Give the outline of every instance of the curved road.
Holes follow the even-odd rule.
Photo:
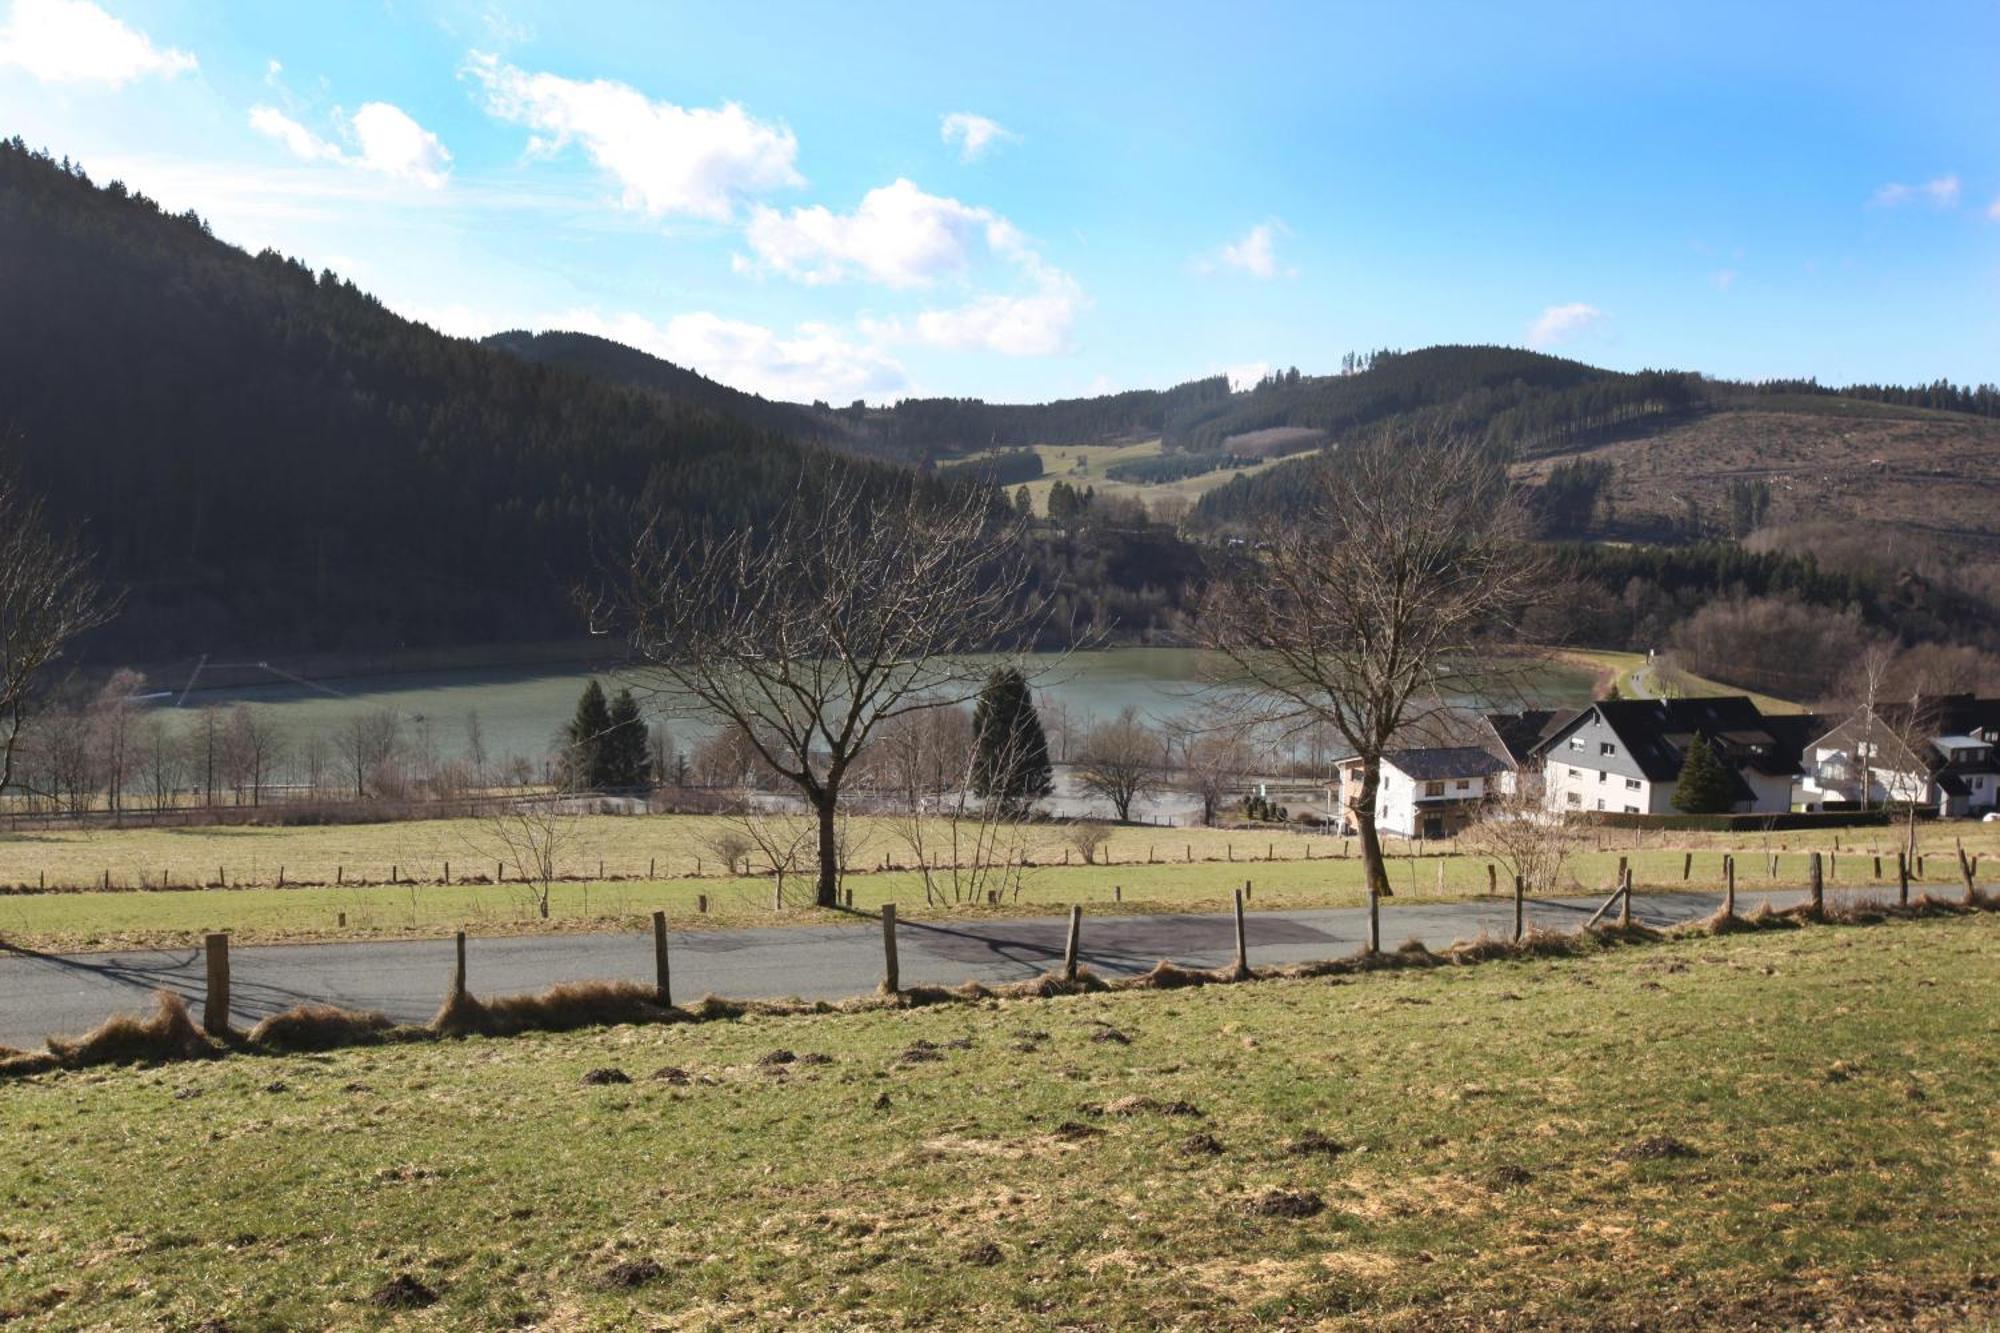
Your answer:
[[[422,1022],[434,1013],[449,983],[453,945],[447,940],[249,947],[232,949],[231,1015],[241,1025],[307,1000],[382,1011],[398,1021]],[[684,1002],[710,992],[736,998],[838,999],[872,991],[882,977],[881,934],[876,917],[857,914],[856,924],[705,931],[674,935],[670,943],[674,994]],[[162,986],[181,993],[199,1013],[206,973],[200,949],[48,956],[0,944],[0,1045],[33,1049],[49,1034],[77,1034],[116,1012],[145,1010],[149,993]],[[898,929],[900,974],[905,985],[1011,981],[1033,977],[1061,961],[1066,917],[980,921],[904,920]],[[563,980],[653,980],[650,932],[475,938],[468,941],[468,983],[474,995],[536,991]],[[1137,974],[1164,958],[1197,968],[1223,965],[1233,958],[1233,926],[1227,915],[1087,915],[1080,950],[1082,963],[1104,975]],[[1353,954],[1366,939],[1364,908],[1249,912],[1245,933],[1253,964],[1295,963]],[[1511,932],[1512,902],[1488,900],[1383,906],[1384,947],[1415,938],[1438,950],[1458,940]],[[1661,927],[1706,916],[1720,905],[1716,893],[1639,893],[1634,919]],[[1565,930],[1580,927],[1602,898],[1531,900],[1530,925]],[[1739,893],[1739,910],[1748,912],[1767,899],[1780,908],[1802,900],[1801,893]],[[1828,889],[1830,898],[1845,902],[1894,892],[1893,888]]]

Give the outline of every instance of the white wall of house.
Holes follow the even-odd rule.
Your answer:
[[[1467,777],[1427,781],[1417,780],[1385,760],[1377,793],[1376,814],[1378,829],[1405,837],[1416,838],[1420,832],[1422,799],[1483,800],[1487,793],[1486,778]]]
[[[1565,756],[1571,752],[1558,748],[1549,755],[1543,775],[1544,803],[1552,811],[1578,813],[1632,813],[1647,814],[1671,812],[1672,783],[1656,783],[1588,767],[1585,756],[1575,756],[1580,762],[1570,762]]]

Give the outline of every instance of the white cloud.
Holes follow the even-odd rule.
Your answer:
[[[170,78],[198,68],[194,55],[177,49],[156,47],[148,37],[86,0],[14,0],[5,26],[0,28],[0,67],[17,66],[44,83],[97,84],[115,88],[150,74]]]
[[[922,311],[909,321],[864,322],[864,327],[889,340],[908,339],[940,347],[959,350],[982,349],[1009,356],[1049,356],[1066,350],[1075,318],[1085,303],[1080,287],[1066,275],[1050,269],[1041,276],[1039,290],[1025,295],[987,294],[957,307]]]
[[[451,156],[438,139],[395,105],[372,101],[341,122],[342,131],[358,150],[351,153],[271,105],[253,106],[249,119],[252,129],[278,142],[300,160],[334,162],[365,169],[435,189],[446,184]]]
[[[1527,337],[1528,346],[1536,348],[1557,346],[1601,328],[1605,319],[1603,312],[1588,304],[1577,302],[1547,307],[1530,327]]]
[[[451,156],[434,133],[429,132],[398,107],[381,101],[364,104],[352,117],[351,128],[359,149],[357,165],[434,189],[443,186],[448,175]]]
[[[833,282],[855,275],[896,288],[927,286],[941,276],[965,274],[982,243],[992,252],[1013,259],[1025,253],[1023,240],[1011,225],[991,211],[927,193],[905,178],[867,192],[853,214],[838,214],[818,205],[782,212],[764,205],[754,209],[745,237],[761,264],[783,275],[813,284]]]
[[[1244,234],[1244,239],[1222,246],[1222,267],[1227,268],[1239,268],[1254,278],[1269,280],[1278,276],[1278,225],[1273,222],[1259,222]]]
[[[718,108],[689,108],[651,99],[628,85],[605,80],[583,82],[519,69],[488,53],[472,52],[463,69],[485,89],[485,108],[494,117],[535,130],[529,151],[550,156],[576,141],[593,163],[620,183],[623,207],[653,215],[682,215],[719,221],[729,221],[740,198],[804,184],[794,165],[798,143],[784,125],[759,121],[734,102]]]
[[[1881,207],[1894,207],[1913,202],[1926,202],[1937,208],[1952,208],[1958,203],[1961,191],[1961,182],[1956,175],[1945,175],[1920,184],[1890,183],[1879,188],[1871,198],[1871,204]]]
[[[1738,271],[1733,268],[1724,268],[1714,271],[1710,276],[1710,281],[1717,290],[1727,291],[1732,288],[1738,276]]]
[[[345,155],[337,145],[315,134],[298,121],[271,105],[259,105],[251,108],[249,122],[253,130],[278,142],[299,159],[307,161],[342,161]]]
[[[906,391],[909,382],[903,367],[884,351],[828,325],[804,322],[785,335],[767,327],[706,312],[678,314],[661,326],[637,314],[602,315],[588,309],[572,311],[544,322],[542,327],[594,333],[659,356],[736,388],[777,398],[845,403],[861,397],[878,402]]]
[[[897,289],[931,288],[943,279],[969,285],[982,269],[1011,271],[1016,291],[979,293],[957,306],[927,309],[912,315],[863,320],[862,326],[872,337],[891,342],[918,342],[951,349],[981,348],[1012,356],[1051,355],[1066,349],[1076,316],[1086,303],[1079,285],[1068,274],[1044,261],[1014,224],[990,210],[926,192],[905,178],[868,192],[854,212],[840,215],[820,205],[781,211],[761,206],[753,212],[745,233],[755,259],[739,257],[738,268],[774,272],[812,285],[857,278]]]
[[[1987,214],[1988,218],[1995,221],[2000,221],[2000,197],[1996,197],[1992,204],[1988,207]]]
[[[966,112],[952,112],[942,118],[940,130],[942,140],[948,145],[957,145],[961,162],[971,163],[978,160],[995,144],[1021,142],[1021,136],[986,117]]]

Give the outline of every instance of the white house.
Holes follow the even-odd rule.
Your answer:
[[[1799,796],[1808,809],[1917,804],[1945,817],[1974,815],[2000,808],[2000,699],[1980,699],[1967,695],[1921,696],[1909,703],[1861,709],[1809,742]]]
[[[1700,738],[1707,742],[1732,776],[1735,812],[1789,812],[1804,738],[1819,726],[1808,715],[1763,716],[1746,696],[1703,699],[1605,700],[1582,712],[1541,741],[1544,802],[1553,810],[1577,813],[1675,814],[1673,800],[1686,750]]]
[[[1453,836],[1476,819],[1496,780],[1509,769],[1506,762],[1485,748],[1470,746],[1408,749],[1383,757],[1375,803],[1377,829],[1408,838],[1436,839]],[[1338,762],[1342,811],[1352,811],[1360,795],[1361,761],[1351,757]]]

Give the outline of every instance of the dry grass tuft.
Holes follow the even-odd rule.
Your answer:
[[[439,1035],[508,1035],[528,1031],[567,1031],[585,1027],[674,1021],[677,1015],[660,1005],[654,987],[635,982],[583,982],[558,984],[542,992],[480,1000],[468,995],[449,995],[430,1025]]]
[[[246,1039],[251,1046],[286,1053],[327,1051],[343,1047],[377,1043],[396,1026],[381,1012],[345,1010],[332,1005],[308,1003],[265,1018],[252,1028]]]
[[[1445,951],[1445,956],[1454,963],[1468,965],[1515,957],[1517,953],[1515,945],[1510,941],[1488,934],[1483,934],[1476,939],[1469,941],[1457,941]]]
[[[207,1058],[220,1054],[223,1050],[194,1024],[180,995],[163,989],[154,992],[155,1012],[144,1019],[128,1015],[115,1015],[78,1039],[49,1038],[49,1055],[62,1067],[75,1068],[104,1064],[126,1064]]]
[[[1228,982],[1235,979],[1230,969],[1203,970],[1187,968],[1162,959],[1148,972],[1116,982],[1112,988],[1120,990],[1171,990]]]

